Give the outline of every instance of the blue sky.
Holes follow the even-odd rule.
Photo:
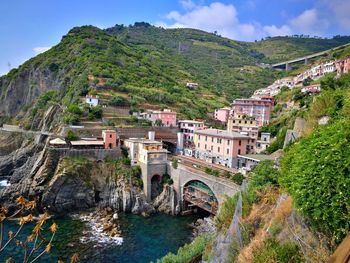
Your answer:
[[[201,29],[211,32],[215,31],[224,36],[234,39],[251,41],[268,36],[299,34],[306,34],[322,36],[332,36],[338,34],[350,34],[350,1],[346,0],[219,0],[215,1],[205,0],[129,0],[125,1],[113,0],[1,0],[0,9],[0,75],[6,73],[10,67],[17,67],[28,59],[58,43],[63,35],[67,33],[72,27],[89,24],[104,28],[119,24],[131,24],[137,21],[145,21],[155,25],[172,28],[177,27],[189,27]]]

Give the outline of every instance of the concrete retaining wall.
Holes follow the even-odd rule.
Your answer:
[[[98,160],[103,160],[107,158],[111,158],[116,159],[121,157],[121,151],[119,148],[115,149],[81,149],[61,148],[49,148],[50,151],[54,151],[59,153],[61,157],[69,156],[70,157],[83,157],[94,158]]]

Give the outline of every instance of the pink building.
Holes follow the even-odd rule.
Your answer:
[[[269,123],[270,119],[271,112],[273,105],[273,100],[267,98],[265,99],[237,99],[233,101],[232,108],[234,112],[234,113],[243,115],[251,117],[254,117],[258,126],[260,127],[264,125]]]
[[[176,126],[176,112],[174,112],[169,109],[164,109],[164,110],[157,113],[158,115],[157,119],[161,121],[164,127],[165,126],[167,127],[172,126]]]
[[[237,156],[241,154],[247,154],[255,152],[255,146],[256,140],[254,139],[236,132],[231,132],[223,130],[213,129],[196,130],[195,133],[194,141],[196,149],[195,152],[195,157],[206,161],[210,163],[214,163],[223,165],[229,167],[237,167]]]
[[[176,126],[176,112],[174,112],[169,109],[163,109],[165,110],[161,111],[148,110],[145,112],[138,115],[138,117],[142,119],[146,119],[152,122],[152,125],[155,125],[157,121],[161,123],[159,124],[162,126],[170,127],[171,126]]]
[[[112,149],[117,147],[117,134],[115,130],[104,130],[103,132],[102,130],[102,135],[104,144],[104,148],[107,149]]]
[[[338,77],[340,75],[342,75],[348,73],[350,70],[350,57],[348,57],[346,58],[341,60],[337,60],[335,63],[336,68]]]
[[[228,107],[223,107],[225,108],[216,109],[214,115],[214,117],[215,119],[225,123],[227,122],[230,115],[232,111],[232,109]]]

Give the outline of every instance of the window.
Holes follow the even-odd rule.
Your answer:
[[[198,135],[198,139],[200,140],[200,135]]]
[[[218,147],[218,151],[220,154],[220,147]]]
[[[245,124],[247,124],[247,121],[245,121]]]
[[[241,150],[239,148],[238,150],[238,154],[240,155],[241,154]]]
[[[219,143],[219,138],[217,138],[217,143]]]
[[[207,144],[205,144],[205,149],[207,149]]]
[[[211,146],[211,151],[213,151],[213,146]]]
[[[110,134],[110,138],[112,138],[112,134]]]
[[[212,137],[212,142],[214,142],[214,137]]]
[[[200,148],[200,143],[198,143],[198,148]]]
[[[240,139],[239,141],[239,145],[240,147],[242,143]]]
[[[227,156],[229,153],[229,149],[227,149]]]
[[[207,136],[205,136],[205,141],[207,141]]]
[[[230,140],[227,140],[227,145],[230,145]]]

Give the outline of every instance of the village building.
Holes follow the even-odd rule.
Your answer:
[[[195,157],[199,159],[204,160],[209,163],[213,163],[218,164],[229,167],[236,167],[237,163],[237,156],[240,154],[245,154],[254,153],[255,149],[255,140],[249,137],[236,132],[229,132],[224,130],[212,129],[196,130],[195,132],[194,141],[196,149],[195,150]]]
[[[257,165],[262,161],[269,160],[274,161],[277,159],[272,156],[268,155],[256,154],[247,154],[243,155],[243,154],[237,156],[237,167],[241,173],[245,174],[250,171]]]
[[[255,120],[258,127],[260,127],[270,122],[270,118],[271,112],[273,105],[273,100],[271,99],[235,99],[232,105],[233,112],[240,115],[244,115],[248,117],[253,117]]]
[[[232,112],[232,109],[229,107],[223,107],[225,108],[220,108],[215,110],[214,114],[214,118],[219,121],[226,123],[227,122],[229,117]]]
[[[307,94],[307,93],[310,94],[319,93],[321,90],[321,85],[319,84],[312,84],[314,85],[310,85],[302,88],[301,91],[302,93]]]
[[[168,151],[163,148],[163,143],[161,142],[144,138],[131,138],[124,141],[124,146],[129,149],[129,154],[131,161],[131,165],[136,165],[141,163],[146,164],[150,163],[165,162],[167,158]]]
[[[180,129],[180,133],[182,133],[178,136],[182,136],[182,145],[183,146],[178,149],[183,152],[181,153],[187,156],[194,156],[195,149],[194,140],[194,132],[197,130],[205,129],[205,125],[203,121],[187,120],[179,120],[178,123]]]
[[[257,140],[255,152],[256,151],[257,155],[258,154],[262,152],[266,151],[266,150],[270,145],[271,136],[270,133],[262,132],[261,133],[260,140]]]
[[[190,89],[197,89],[199,85],[200,84],[196,83],[188,82],[187,84],[186,82],[186,87]]]
[[[86,95],[85,102],[91,107],[95,107],[99,105],[99,96],[95,95],[97,96],[90,95]]]
[[[68,145],[66,141],[60,138],[57,138],[50,140],[49,143],[50,146],[56,148],[64,148],[68,147]]]
[[[346,57],[348,58],[337,60],[335,63],[335,65],[338,77],[339,76],[345,74],[347,74],[350,70],[350,57]]]
[[[233,113],[229,118],[227,124],[227,131],[230,132],[237,132],[241,134],[246,135],[252,138],[257,139],[258,137],[259,126],[257,124],[256,120],[252,117],[247,116],[242,114]]]
[[[148,110],[145,112],[138,114],[138,117],[141,119],[146,119],[152,122],[152,126],[153,125],[159,124],[160,126],[171,127],[175,127],[176,125],[176,112],[174,112],[169,109],[163,109],[165,110],[161,111]]]
[[[104,141],[102,140],[94,139],[88,140],[90,139],[80,139],[82,140],[78,140],[72,141],[70,142],[71,146],[76,149],[104,149],[105,147]]]
[[[117,132],[114,130],[104,130],[103,132],[102,130],[102,135],[104,143],[105,148],[108,149],[112,149],[117,148],[118,143],[118,139]]]

